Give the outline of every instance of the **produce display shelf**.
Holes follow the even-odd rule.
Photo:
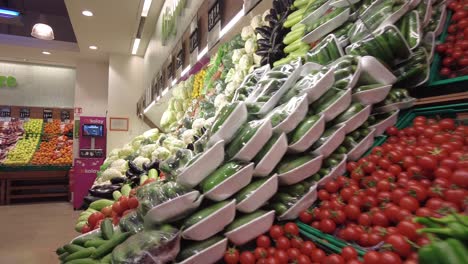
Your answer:
[[[439,72],[441,67],[442,57],[436,52],[430,69],[430,78],[427,86],[420,87],[419,89],[415,89],[411,94],[419,98],[432,96],[443,95],[461,92],[466,91],[466,81],[468,81],[468,77],[467,75],[454,78],[444,79],[440,76]],[[448,30],[453,12],[450,9],[447,14],[447,18],[443,30],[436,43],[444,43],[448,35]]]
[[[0,172],[4,172],[21,171],[66,171],[70,169],[72,165],[67,165],[41,166],[28,165],[24,166],[0,166]]]

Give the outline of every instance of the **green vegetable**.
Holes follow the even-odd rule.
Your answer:
[[[92,247],[96,248],[107,242],[106,240],[100,239],[96,239],[92,240],[89,240],[85,242],[85,247],[87,248]]]
[[[295,130],[291,132],[288,136],[290,140],[291,143],[295,143],[301,139],[314,125],[319,120],[320,116],[316,115],[309,115],[297,126]]]
[[[235,162],[228,162],[223,165],[217,169],[207,177],[204,179],[200,185],[203,192],[205,193],[212,189],[218,185],[222,182],[230,177],[243,168],[244,166]]]
[[[258,210],[254,212],[249,214],[245,214],[239,217],[236,217],[236,218],[232,223],[227,226],[226,231],[227,232],[233,231],[234,230],[242,226],[251,222],[256,219],[261,217],[265,215],[267,212],[262,210]]]
[[[70,254],[77,252],[84,249],[84,247],[78,245],[72,244],[66,244],[68,245],[64,245],[64,247],[63,247],[66,252]]]
[[[371,84],[369,85],[365,85],[359,86],[354,89],[353,90],[354,93],[370,90],[377,88],[380,88],[384,86],[381,84]]]
[[[237,203],[239,203],[246,199],[250,196],[267,181],[268,181],[268,178],[263,178],[252,182],[237,193],[235,198]]]
[[[232,201],[223,201],[214,204],[195,213],[188,217],[184,222],[184,228],[187,229],[192,226],[198,223],[204,219],[215,213],[215,212],[219,210],[230,203]]]
[[[314,156],[308,155],[302,155],[300,156],[288,156],[281,161],[278,166],[276,170],[278,174],[282,174],[288,172],[301,166],[310,161],[314,158]]]
[[[65,262],[67,262],[73,260],[87,258],[89,257],[96,252],[96,248],[92,247],[88,248],[85,248],[76,252],[71,254],[65,258]]]
[[[338,130],[339,126],[334,126],[325,130],[323,134],[321,136],[314,144],[312,147],[312,149],[316,149],[318,148],[326,142],[329,138],[332,135]]]
[[[94,259],[90,258],[82,258],[78,259],[74,259],[66,262],[65,264],[99,264],[100,262]]]
[[[224,106],[220,111],[212,125],[211,129],[211,133],[214,134],[215,134],[224,123],[238,105],[238,102],[235,102]]]
[[[255,120],[248,123],[243,126],[240,130],[234,137],[230,144],[228,145],[226,149],[226,153],[229,158],[233,158],[255,134],[264,121],[259,121]]]
[[[203,241],[194,241],[190,243],[190,244],[183,247],[177,256],[177,262],[181,262],[201,252],[210,247],[223,240],[225,238],[221,236],[215,236],[213,237]]]
[[[127,196],[129,196],[131,190],[131,186],[128,184],[124,184],[121,189],[121,191],[122,195]]]
[[[99,200],[92,202],[89,206],[89,207],[98,211],[100,211],[105,207],[113,205],[114,201],[106,199],[99,199]]]
[[[344,122],[348,120],[355,115],[364,109],[364,107],[361,103],[355,102],[357,103],[354,103],[346,110],[335,118],[333,121],[334,124],[339,124]]]
[[[273,203],[271,206],[272,209],[275,210],[278,215],[281,215],[285,213],[288,209],[289,208],[285,205],[281,203],[277,202],[278,203]]]
[[[100,246],[92,253],[92,257],[96,259],[99,259],[112,252],[113,249],[118,245],[124,242],[127,238],[131,236],[131,232],[124,232],[126,233],[121,233],[114,236],[104,244]]]
[[[310,106],[310,110],[313,110],[314,113],[317,114],[321,113],[334,103],[337,100],[346,92],[344,91],[333,87],[329,89],[329,90]]]
[[[59,247],[58,249],[57,247],[56,253],[58,256],[67,252],[64,248],[65,247]]]
[[[110,218],[105,218],[101,223],[101,229],[102,237],[106,240],[107,240],[111,239],[114,233],[114,231],[112,221]]]
[[[116,201],[120,200],[119,199],[122,195],[123,194],[119,191],[114,191],[112,194],[114,200]]]
[[[274,133],[272,137],[269,140],[263,147],[260,151],[255,157],[253,161],[256,163],[259,163],[265,156],[276,143],[282,134],[278,133]]]

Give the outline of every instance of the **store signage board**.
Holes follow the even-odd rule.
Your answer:
[[[198,24],[198,16],[194,16],[196,17],[192,20],[190,27],[189,50],[190,54],[190,66],[193,67],[196,63],[198,60],[197,56],[198,57],[200,38],[200,34]]]
[[[21,108],[20,111],[20,119],[29,119],[30,117],[30,109],[28,108]]]
[[[12,88],[17,86],[17,81],[15,77],[11,76],[6,76],[0,75],[0,88]]]
[[[43,120],[46,122],[52,122],[53,114],[52,110],[50,109],[44,109],[43,112]]]
[[[218,42],[220,34],[221,28],[221,10],[220,1],[216,0],[212,6],[210,8],[208,12],[208,38],[207,36],[208,49],[211,49]]]
[[[1,108],[0,109],[0,121],[10,121],[11,113],[11,108],[9,107],[3,107]]]
[[[70,119],[70,111],[68,110],[61,110],[61,121],[64,122],[68,122]]]
[[[245,14],[249,13],[261,0],[244,0],[244,10]]]

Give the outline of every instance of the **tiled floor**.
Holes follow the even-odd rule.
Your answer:
[[[59,263],[55,252],[56,248],[63,245],[77,235],[74,229],[74,224],[80,211],[73,211],[71,204],[63,202],[64,203],[44,203],[24,205],[0,206],[0,264],[48,264]]]

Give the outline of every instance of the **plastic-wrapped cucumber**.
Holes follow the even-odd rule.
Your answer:
[[[211,133],[214,134],[215,134],[224,123],[226,120],[238,105],[239,104],[238,102],[234,102],[226,105],[221,109],[214,122],[211,128]]]
[[[269,140],[259,152],[255,157],[253,161],[256,163],[259,163],[270,150],[275,144],[277,142],[281,135],[280,133],[274,133],[272,137]]]
[[[179,253],[176,258],[177,262],[182,262],[187,259],[193,256],[214,245],[224,239],[224,237],[222,236],[215,236],[210,238],[203,241],[193,241],[189,242],[181,247],[182,249]]]
[[[419,21],[420,16],[419,16],[417,11],[413,11],[408,13],[400,19],[399,24],[398,22],[398,27],[401,33],[408,43],[411,48],[412,48],[416,47],[421,37]]]
[[[336,7],[338,8],[334,8],[331,12],[329,12],[313,22],[308,24],[307,27],[306,31],[309,32],[311,32],[316,29],[322,25],[326,23],[340,14],[346,9],[341,7]]]
[[[173,199],[186,193],[191,190],[175,182],[167,182],[163,184],[159,182],[153,182],[140,187],[137,191],[136,195],[139,201],[139,206],[137,210],[140,216],[145,216],[148,211],[154,207],[169,200]]]
[[[184,229],[187,229],[195,224],[196,224],[209,216],[214,213],[218,210],[230,203],[230,201],[223,201],[214,204],[199,211],[198,211],[185,219],[183,226],[184,226]]]
[[[290,113],[289,113],[284,109],[284,105],[281,105],[274,109],[268,116],[269,120],[270,119],[272,127],[274,127],[278,125],[288,117]]]
[[[337,100],[346,92],[342,90],[334,87],[333,87],[329,89],[329,90],[310,106],[309,114],[312,110],[313,113],[318,114],[324,111],[325,110]]]
[[[309,190],[311,186],[311,185],[309,182],[305,181],[288,186],[282,187],[279,192],[283,192],[293,196],[297,198],[299,198],[306,194]]]
[[[246,199],[262,185],[267,181],[270,179],[268,178],[264,178],[254,181],[245,187],[240,191],[236,194],[236,202],[239,203]]]
[[[266,214],[267,212],[263,210],[258,210],[252,213],[240,215],[238,218],[236,215],[236,219],[230,224],[226,227],[226,232],[229,232],[234,230],[262,216]]]
[[[326,142],[329,138],[331,136],[339,129],[339,126],[334,126],[325,130],[323,134],[321,136],[314,144],[312,147],[312,149],[316,149],[318,148]]]
[[[326,65],[332,62],[341,57],[340,49],[342,48],[337,45],[336,39],[334,35],[329,35],[320,42],[311,50],[307,53],[306,58],[306,62],[314,62],[322,65]]]
[[[295,129],[295,130],[288,134],[288,139],[289,137],[290,144],[292,144],[300,140],[319,119],[321,117],[318,115],[308,115]]]
[[[333,121],[334,124],[338,124],[342,123],[346,121],[364,109],[364,105],[363,105],[360,103],[356,102],[356,103],[351,104],[351,106],[346,110],[335,118]]]
[[[365,91],[371,90],[377,88],[383,87],[383,85],[381,84],[370,84],[368,85],[364,85],[358,86],[354,88],[353,89],[353,93],[355,93]]]
[[[143,220],[140,216],[136,211],[134,211],[122,217],[119,222],[119,225],[122,231],[134,233],[134,234],[139,232],[143,230],[144,228]]]
[[[230,143],[226,148],[226,153],[229,158],[233,158],[244,146],[255,134],[264,121],[262,120],[255,120],[247,123],[238,131],[231,142]]]
[[[284,79],[272,79],[267,82],[259,88],[259,96],[254,100],[257,102],[266,102],[273,96],[275,92],[279,90],[286,80],[286,78],[282,78]]]
[[[278,165],[276,169],[276,170],[278,174],[282,174],[292,170],[303,165],[304,164],[315,158],[314,156],[305,154],[307,155],[302,155],[298,156],[294,155],[292,156],[288,156],[284,157]]]
[[[244,165],[234,162],[228,162],[223,165],[217,169],[206,178],[202,181],[201,186],[202,191],[205,193],[212,189],[225,180],[233,175],[244,167]]]

